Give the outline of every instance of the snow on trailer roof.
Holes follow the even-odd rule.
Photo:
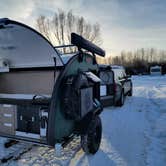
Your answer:
[[[68,54],[62,54],[61,57],[64,64],[67,64],[70,59],[75,55],[78,53],[70,53]]]
[[[4,18],[6,19],[0,19],[0,60],[5,60],[9,63],[9,67],[12,68],[17,68],[38,67],[44,67],[53,66],[55,65],[54,58],[55,56],[56,60],[56,65],[58,66],[62,66],[63,64],[62,60],[60,56],[57,51],[48,40],[35,30],[24,24],[11,20]]]

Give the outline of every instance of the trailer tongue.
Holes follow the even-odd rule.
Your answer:
[[[46,145],[54,147],[57,142],[64,145],[70,140],[72,136],[77,135],[81,136],[83,150],[93,154],[98,150],[101,139],[101,121],[99,115],[102,110],[102,107],[100,103],[100,78],[98,78],[98,66],[95,59],[95,54],[102,56],[106,54],[103,50],[76,34],[72,34],[72,43],[78,48],[78,52],[72,54],[72,56],[64,63],[63,59],[66,55],[61,56],[57,50],[44,37],[33,29],[21,23],[7,19],[0,19],[0,117],[1,121],[0,126],[0,136],[20,140]],[[87,50],[85,53],[82,49]]]

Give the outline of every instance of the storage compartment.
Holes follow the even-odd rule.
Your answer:
[[[61,102],[64,114],[66,118],[67,119],[79,121],[85,117],[90,111],[93,111],[94,105],[93,106],[94,102],[95,95],[94,94],[96,81],[97,82],[101,80],[91,72],[87,72],[84,74],[80,74],[76,76],[68,76],[65,80],[63,87],[63,94],[62,96],[63,102]]]
[[[17,118],[16,106],[14,105],[1,104],[0,107],[0,133],[4,134],[15,135],[15,131],[17,127],[17,123],[16,116]]]
[[[1,93],[1,100],[6,103],[6,102],[10,103],[11,102],[15,103],[15,105],[9,104],[0,104],[0,135],[6,135],[10,137],[25,139],[35,139],[40,141],[42,140],[46,140],[48,121],[48,110],[49,104],[48,106],[49,98],[48,101],[44,98],[43,100],[45,104],[43,106],[42,103],[42,99],[40,98],[36,100],[40,101],[39,104],[35,104],[35,100],[33,105],[32,103],[33,99],[32,100],[33,96],[31,95],[14,95],[10,94],[6,95],[6,94],[2,95]]]
[[[79,116],[84,117],[88,112],[92,111],[93,107],[93,88],[91,87],[89,88],[85,88],[81,89],[81,99],[80,97],[81,103],[81,108],[80,113],[81,115]]]
[[[40,68],[38,69],[16,69],[11,71],[7,73],[0,73],[0,104],[1,102],[0,109],[0,135],[3,136],[13,137],[14,138],[39,142],[46,142],[47,137],[48,115],[48,109],[51,99],[53,88],[60,71],[58,69],[55,74],[54,68]]]
[[[16,135],[19,136],[31,138],[39,139],[42,137],[46,137],[47,130],[48,118],[48,109],[46,106],[34,105],[21,105],[17,107],[17,122],[18,126],[17,128]]]
[[[40,120],[39,113],[40,107],[38,106],[27,105],[25,106],[17,106],[17,120],[18,124],[17,131],[20,131],[28,133],[40,134]]]

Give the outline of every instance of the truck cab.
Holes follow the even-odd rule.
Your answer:
[[[125,97],[126,95],[131,96],[132,96],[132,90],[133,92],[132,87],[133,89],[132,84],[132,82],[130,76],[127,75],[125,71],[125,68],[122,66],[118,66],[114,65],[110,67],[112,68],[110,69],[112,69],[114,73],[115,89],[115,95],[114,104],[117,106],[122,106],[124,103]]]

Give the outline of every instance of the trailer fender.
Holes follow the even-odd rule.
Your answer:
[[[81,121],[76,122],[76,128],[75,129],[76,133],[83,135],[85,135],[88,131],[89,127],[94,116],[94,114],[92,111],[90,112],[80,120]]]

